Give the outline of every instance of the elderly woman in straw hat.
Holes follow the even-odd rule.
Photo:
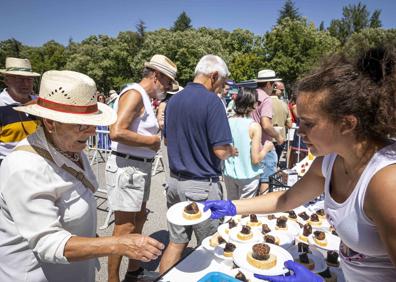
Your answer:
[[[159,256],[164,245],[151,238],[140,235],[131,234],[115,237],[96,238],[96,201],[93,194],[98,185],[87,158],[83,152],[87,139],[95,133],[95,125],[110,125],[116,121],[116,113],[105,104],[97,103],[95,82],[87,76],[80,73],[69,71],[48,71],[43,76],[37,103],[15,108],[17,110],[40,117],[41,124],[35,133],[20,142],[12,153],[7,156],[3,162],[0,173],[0,281],[91,281],[95,281],[95,267],[97,263],[96,257],[111,255],[124,255],[134,259],[148,261]]]

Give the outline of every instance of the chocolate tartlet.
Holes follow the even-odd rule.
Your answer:
[[[309,219],[309,217],[307,213],[306,212],[302,212],[297,215],[305,221]]]
[[[339,262],[338,260],[339,256],[337,252],[335,251],[327,251],[327,256],[326,261],[329,266],[339,267],[337,266],[339,266]]]
[[[313,238],[315,242],[316,243],[320,246],[326,246],[327,244],[326,236],[324,232],[322,231],[314,231],[313,234],[314,234],[314,238]]]
[[[234,244],[230,243],[226,243],[224,249],[223,255],[226,257],[231,257],[233,253],[233,252],[236,248],[236,246]]]
[[[250,221],[246,224],[253,227],[256,226],[260,226],[261,222],[258,221],[256,214],[250,214]]]
[[[267,243],[279,245],[279,238],[278,240],[275,236],[271,235],[265,235],[264,237],[264,241]]]
[[[291,219],[295,219],[293,220],[297,219],[297,217],[296,213],[292,210],[290,211],[288,211],[288,212],[289,215],[287,216]]]
[[[276,216],[272,214],[271,214],[266,217],[270,220],[276,219]]]
[[[284,216],[279,216],[281,217],[277,218],[276,223],[276,229],[287,229],[287,223],[286,225],[288,218]]]
[[[312,226],[308,223],[303,226],[303,232],[299,237],[299,239],[305,242],[308,242],[308,237],[311,233],[312,235]]]
[[[321,217],[324,218],[325,217],[325,213],[324,209],[320,209],[316,211],[316,214]]]
[[[271,230],[267,224],[262,224],[262,233],[265,234],[271,232]]]
[[[240,271],[238,271],[238,272],[235,276],[235,278],[239,280],[244,282],[248,282],[248,281],[245,275]]]
[[[237,238],[241,240],[248,240],[252,238],[253,236],[252,232],[251,231],[251,227],[246,225],[243,225],[241,231],[237,234]]]
[[[200,211],[198,206],[196,202],[193,202],[184,207],[183,213],[183,217],[188,220],[192,220],[197,219],[201,217],[201,211]]]
[[[221,244],[227,242],[217,233],[216,233],[210,238],[209,242],[209,244],[211,247],[215,247]]]
[[[267,269],[271,268],[276,265],[276,256],[272,254],[270,254],[270,246],[267,246],[269,245],[263,243],[259,243],[252,246],[252,252],[248,252],[247,257],[247,259],[248,263],[259,269]]]
[[[228,229],[231,229],[237,226],[237,224],[232,218],[228,223]]]
[[[311,215],[309,221],[310,224],[314,226],[317,226],[321,225],[321,222],[318,215],[315,213]]]

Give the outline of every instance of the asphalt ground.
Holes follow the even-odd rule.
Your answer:
[[[157,174],[152,177],[150,198],[147,204],[148,214],[148,218],[143,230],[143,234],[150,236],[162,242],[166,245],[169,241],[167,229],[167,225],[166,214],[167,210],[163,184],[165,180],[165,174],[162,167],[160,166],[157,170]],[[97,192],[97,215],[98,221],[97,226],[97,233],[101,236],[111,236],[114,225],[114,215],[111,216],[110,225],[105,229],[101,230],[100,227],[104,224],[107,214],[107,198],[105,193]],[[92,167],[99,181],[99,188],[104,190],[106,189],[104,171],[105,173],[105,165],[103,161],[98,164],[93,165]],[[101,282],[107,281],[107,265],[108,261],[107,257],[99,258],[101,267],[96,276],[96,281]],[[148,263],[142,263],[142,267],[151,272],[150,275],[157,275],[160,257],[156,260]],[[121,282],[126,272],[128,263],[128,259],[124,257],[121,264],[120,271]],[[194,235],[185,253],[186,256],[196,245],[196,241]]]

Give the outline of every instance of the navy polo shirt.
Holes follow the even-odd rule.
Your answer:
[[[212,177],[221,175],[221,160],[217,158],[213,151],[213,147],[232,143],[232,137],[224,106],[218,96],[214,93],[209,91],[201,84],[191,82],[180,92],[175,95],[167,104],[165,112],[165,118],[164,135],[167,140],[170,170],[174,173],[179,173],[183,175],[200,178]]]

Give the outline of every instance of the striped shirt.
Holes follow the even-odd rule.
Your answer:
[[[36,117],[27,114],[22,112],[16,111],[12,108],[21,104],[13,99],[7,92],[5,88],[0,94],[0,160],[4,159],[9,153],[13,150],[17,143],[36,131],[37,126],[38,122]]]

